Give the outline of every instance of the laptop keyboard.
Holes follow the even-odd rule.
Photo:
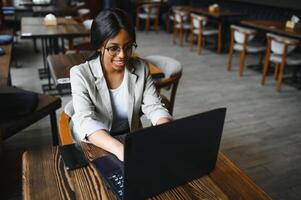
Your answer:
[[[118,158],[113,155],[108,155],[106,156],[100,157],[93,160],[92,162],[96,167],[104,178],[107,185],[112,191],[116,196],[118,200],[122,200],[124,195],[123,189],[124,189],[123,165],[123,164]]]
[[[117,193],[120,199],[122,199],[123,195],[124,180],[122,174],[123,173],[119,170],[115,172],[114,172],[108,176],[108,179],[111,181],[112,185],[115,189],[115,190]]]

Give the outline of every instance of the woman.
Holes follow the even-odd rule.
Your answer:
[[[116,155],[123,162],[124,145],[112,136],[140,128],[140,119],[141,111],[150,119],[153,125],[169,122],[171,118],[166,108],[164,108],[154,86],[153,82],[146,63],[139,59],[135,59],[131,57],[133,51],[136,46],[136,39],[135,30],[133,26],[125,12],[119,9],[109,9],[99,13],[92,23],[91,32],[91,44],[93,49],[97,52],[94,57],[88,61],[72,68],[70,72],[73,104],[75,113],[72,117],[75,132],[80,138]]]

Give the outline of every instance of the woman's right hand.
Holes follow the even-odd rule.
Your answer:
[[[115,155],[119,160],[123,162],[124,160],[124,146],[122,143],[117,149],[116,153],[115,154]]]
[[[103,130],[99,130],[95,132],[88,136],[88,140],[93,144],[115,155],[119,160],[123,161],[124,159],[124,145],[119,141],[110,135],[110,134]]]

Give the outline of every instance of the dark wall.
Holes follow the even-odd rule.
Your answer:
[[[273,6],[277,7],[286,8],[300,9],[301,11],[301,1],[299,0],[238,0],[236,1],[252,3],[256,4],[265,5]],[[224,0],[226,1],[228,0]]]
[[[284,21],[290,19],[292,15],[298,15],[301,19],[301,6],[298,10],[298,4],[301,4],[296,2],[296,6],[292,6],[283,2],[291,2],[297,0],[191,0],[191,5],[197,7],[206,7],[214,3],[218,3],[222,9],[225,9],[240,13],[246,18],[253,19],[263,19],[280,20]],[[292,8],[288,8],[283,6],[279,6],[281,2],[287,6],[291,6]],[[272,4],[274,5],[268,5],[268,3]],[[277,2],[278,6],[274,3]]]
[[[101,1],[99,0],[85,0],[85,1],[87,8],[89,8],[91,12],[91,17],[94,18],[95,18],[101,9]]]
[[[299,0],[190,0],[191,4],[194,5],[207,6],[214,3],[220,3],[220,4],[232,2],[237,3],[246,3],[256,5],[270,6],[274,7],[283,8],[289,8],[295,10],[301,10],[301,1]]]

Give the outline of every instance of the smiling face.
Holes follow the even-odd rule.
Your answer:
[[[125,66],[128,60],[132,53],[132,49],[133,43],[132,39],[127,32],[123,29],[121,29],[121,31],[113,38],[108,40],[108,42],[101,49],[102,55],[100,56],[103,56],[102,63],[106,72],[108,73],[117,72],[123,72],[125,68]]]

